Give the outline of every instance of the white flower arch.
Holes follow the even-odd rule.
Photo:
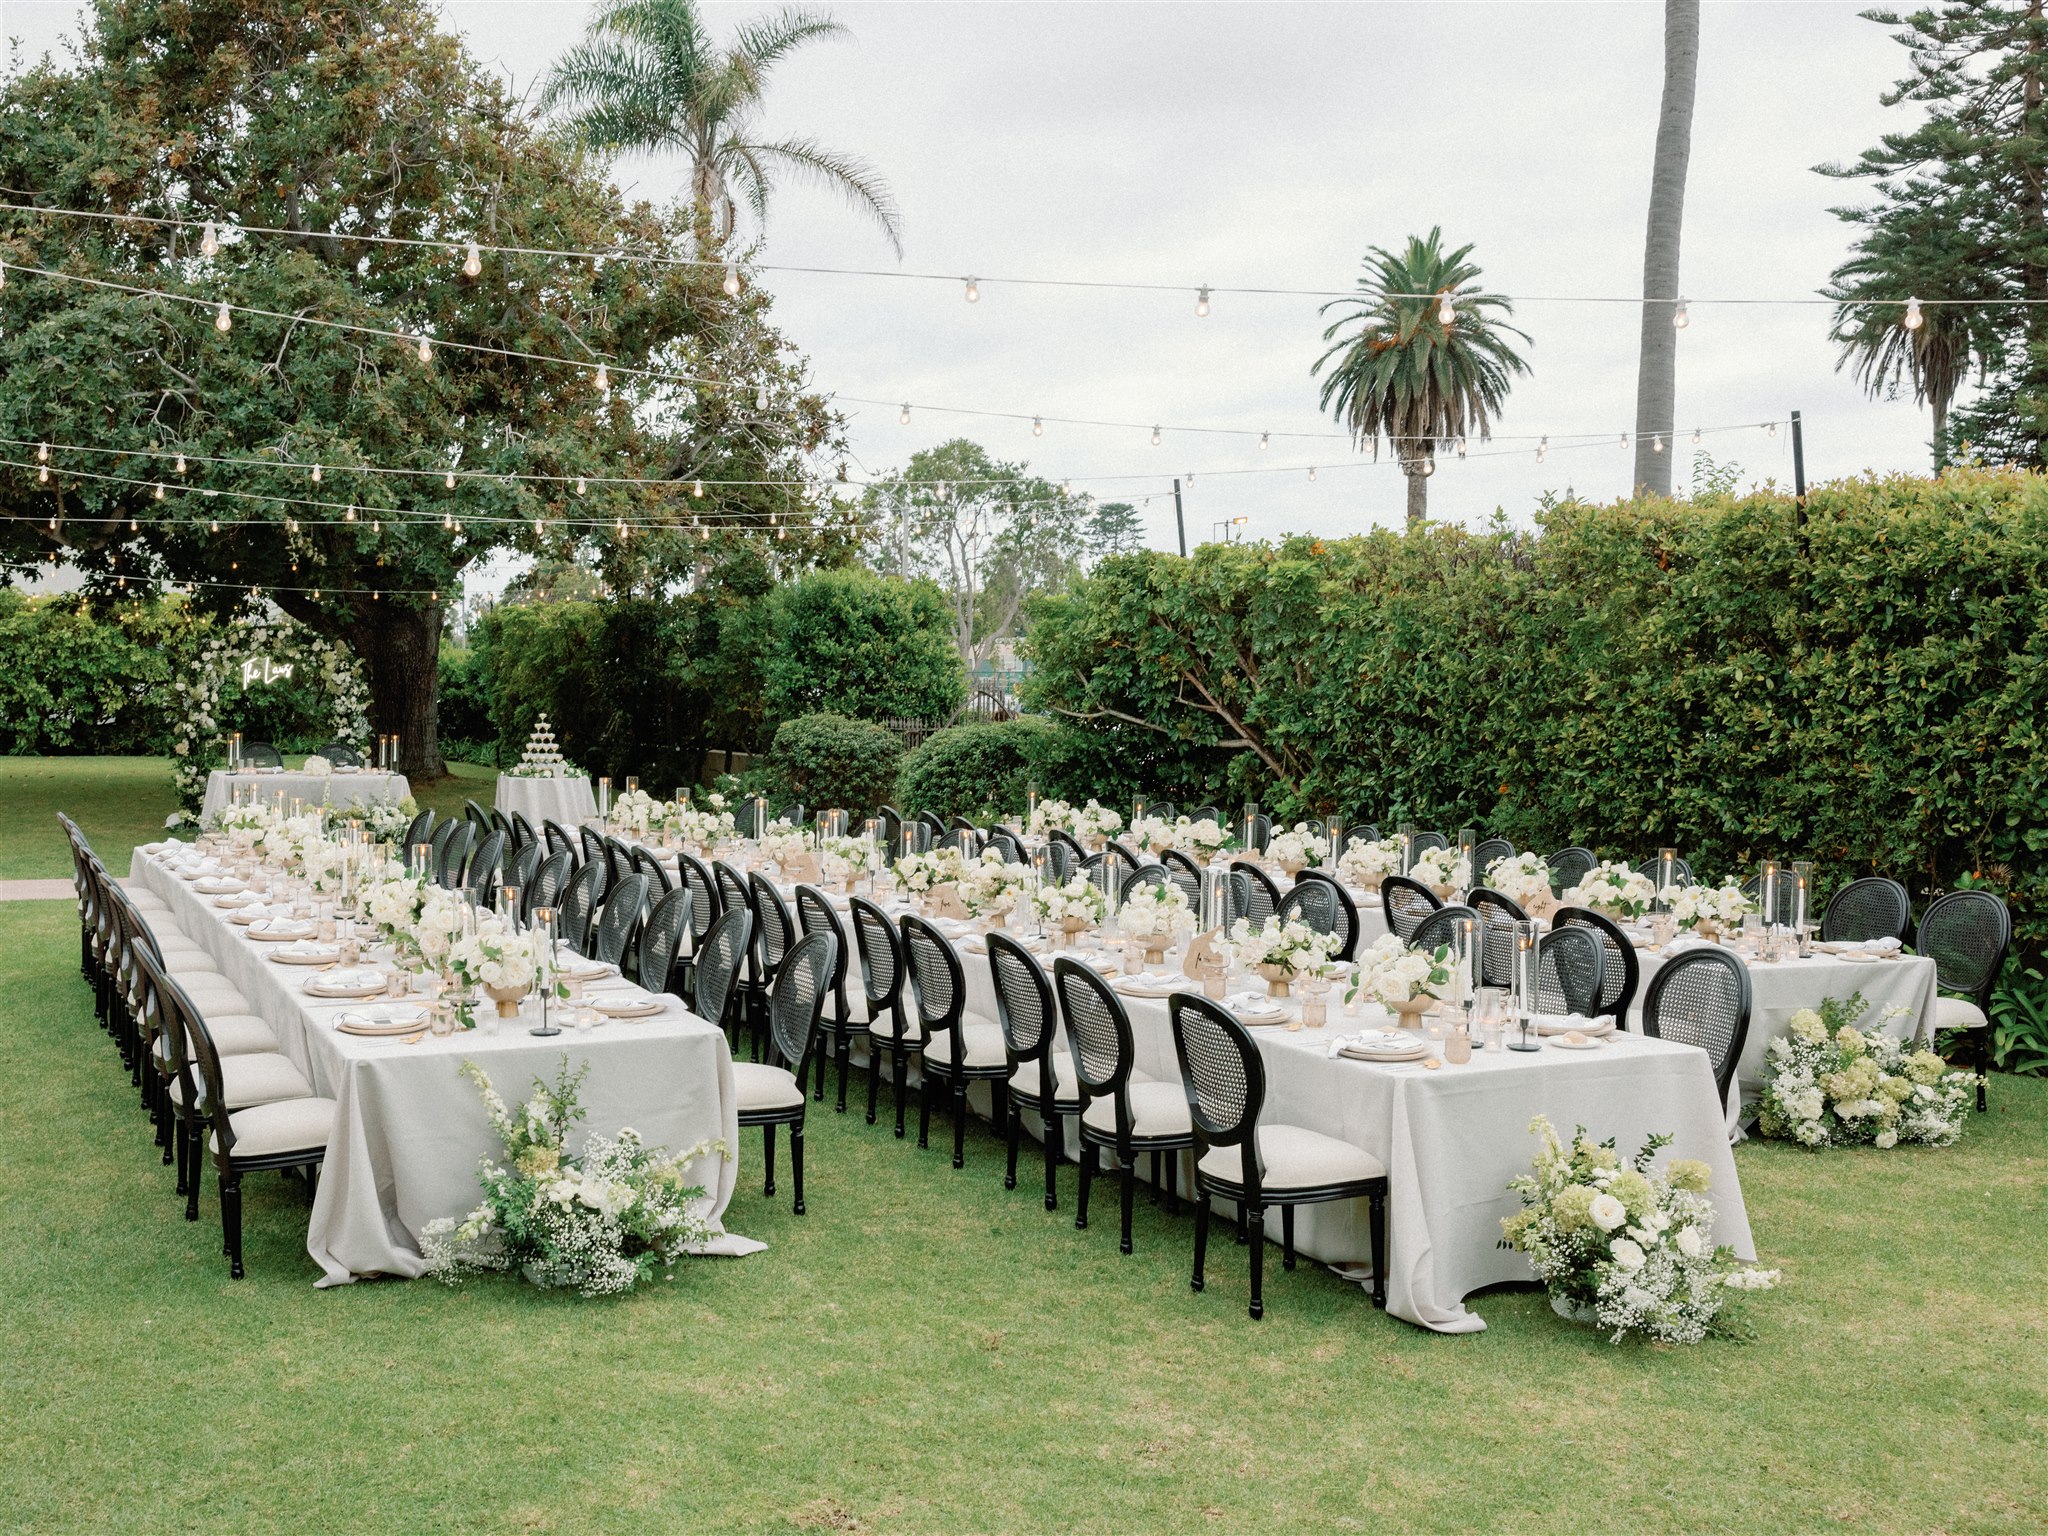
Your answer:
[[[181,700],[179,735],[173,744],[174,784],[187,817],[195,817],[202,805],[210,767],[225,758],[225,738],[218,715],[223,688],[245,659],[263,658],[291,665],[295,678],[314,681],[332,708],[332,735],[360,751],[367,751],[369,688],[360,664],[350,652],[285,615],[271,614],[238,617],[205,640],[190,671],[173,682]]]

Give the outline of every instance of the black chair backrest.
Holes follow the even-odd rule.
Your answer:
[[[1592,930],[1603,946],[1604,975],[1598,1012],[1614,1014],[1617,1027],[1623,1027],[1640,981],[1640,964],[1633,945],[1612,920],[1599,913],[1580,907],[1561,907],[1551,915],[1552,929],[1583,925]]]
[[[241,760],[244,766],[281,768],[283,760],[280,752],[271,742],[259,740],[248,740],[241,747]]]
[[[1239,918],[1251,918],[1255,888],[1250,875],[1240,869],[1230,869],[1225,872],[1226,877],[1229,909],[1225,915],[1226,925],[1234,925]]]
[[[436,879],[444,888],[455,889],[462,886],[476,834],[476,826],[466,820],[449,823],[449,836],[437,859]]]
[[[751,941],[752,913],[742,906],[725,911],[714,924],[695,956],[697,1015],[722,1028]]]
[[[1748,969],[1733,952],[1718,947],[1688,950],[1667,961],[1652,978],[1643,1006],[1643,1034],[1695,1045],[1708,1051],[1724,1106],[1740,1060],[1750,1023],[1752,995]]]
[[[1201,869],[1189,855],[1177,849],[1166,849],[1160,856],[1160,861],[1172,883],[1178,887],[1189,900],[1191,907],[1199,908],[1201,885]]]
[[[782,957],[774,982],[769,1015],[770,1035],[782,1063],[802,1081],[816,1041],[819,1020],[829,988],[829,978],[839,959],[838,941],[829,933],[809,933],[798,940]]]
[[[542,861],[543,849],[536,841],[520,845],[505,862],[502,884],[516,889],[521,893],[519,911],[522,915],[525,911],[524,898]]]
[[[1905,941],[1911,922],[1910,899],[1903,884],[1882,876],[1868,876],[1853,880],[1832,897],[1820,922],[1819,938],[1831,942],[1864,942],[1885,936]]]
[[[1233,1015],[1205,997],[1181,992],[1168,999],[1171,1026],[1183,1084],[1189,1106],[1198,1160],[1213,1146],[1244,1146],[1244,1184],[1255,1193],[1260,1181],[1255,1133],[1266,1090],[1263,1062],[1245,1027]]]
[[[321,746],[317,754],[336,766],[360,767],[364,764],[361,754],[347,743],[337,738],[329,740]]]
[[[1105,843],[1105,852],[1122,865],[1123,869],[1127,871],[1138,868],[1143,862],[1136,853],[1120,841],[1112,838]]]
[[[451,819],[438,825],[431,837],[431,861],[430,876],[438,881],[446,860],[446,850],[458,829],[468,824],[459,820]]]
[[[834,937],[836,958],[828,986],[836,1004],[835,1017],[843,1021],[848,1018],[848,1001],[845,989],[845,976],[850,949],[845,929],[828,897],[816,887],[806,884],[797,886],[795,894],[797,921],[804,935],[826,933]]]
[[[961,1020],[965,1004],[965,986],[958,955],[940,932],[928,922],[914,915],[902,918],[901,931],[921,1041],[928,1043],[931,1035],[953,1029]],[[957,1031],[951,1039],[958,1045]]]
[[[1449,847],[1449,838],[1442,832],[1430,830],[1416,832],[1410,847],[1415,855],[1425,852]]]
[[[1479,939],[1481,946],[1481,984],[1498,987],[1509,986],[1515,940],[1515,923],[1527,920],[1526,911],[1510,898],[1485,886],[1478,886],[1468,893],[1467,902],[1480,917]]]
[[[1540,936],[1537,948],[1537,1008],[1544,1013],[1561,1015],[1575,1013],[1590,1017],[1597,1015],[1605,970],[1604,949],[1596,933],[1582,925],[1555,929]],[[1505,985],[1489,981],[1489,985]]]
[[[1176,821],[1178,812],[1175,803],[1170,801],[1159,801],[1146,804],[1145,812],[1146,816],[1160,820],[1171,826]]]
[[[402,859],[409,859],[411,848],[420,844],[433,842],[437,815],[433,809],[427,808],[419,811],[407,828],[400,853]]]
[[[647,901],[647,884],[645,876],[629,874],[613,882],[606,894],[590,957],[606,964],[621,965],[641,922]]]
[[[462,878],[462,886],[472,892],[477,903],[489,905],[497,902],[504,864],[505,836],[493,830],[482,839],[475,852],[469,859]]]
[[[948,829],[944,820],[933,811],[918,812],[914,819],[916,823],[925,827],[929,835],[930,843],[933,848],[941,847],[945,842]]]
[[[514,812],[510,818],[516,842],[522,847],[538,843],[542,840],[530,821],[522,813]]]
[[[775,814],[775,819],[785,822],[792,828],[803,829],[807,819],[807,808],[801,800],[785,803]]]
[[[1514,858],[1516,850],[1508,839],[1497,837],[1489,837],[1476,844],[1473,855],[1473,880],[1484,883],[1490,865],[1501,858]]]
[[[678,853],[679,881],[693,894],[692,923],[696,939],[701,942],[724,908],[719,887],[709,867],[701,859],[686,851]]]
[[[572,837],[567,830],[551,819],[543,819],[543,836],[550,850],[568,850],[580,865],[580,857],[577,840]]]
[[[1790,925],[1793,913],[1793,894],[1790,868],[1783,870],[1776,883],[1775,912],[1763,914],[1774,925]],[[1757,903],[1761,912],[1761,875],[1757,874],[1744,881],[1741,887],[1743,893]]]
[[[658,857],[648,849],[635,846],[630,851],[631,871],[643,875],[648,879],[650,893],[656,895],[667,893],[674,888],[675,883]]]
[[[1034,1088],[1049,1094],[1057,1089],[1049,1057],[1057,1036],[1058,1011],[1052,984],[1039,962],[1021,944],[1002,933],[988,935],[988,956],[997,1002],[998,1021],[1012,1066],[1037,1062],[1040,1068]]]
[[[2010,947],[2012,929],[2009,913],[2002,899],[1986,890],[1964,890],[1945,893],[1927,907],[1915,935],[1914,950],[1936,962],[1938,986],[1946,990],[1966,994],[1985,1007]]]
[[[1336,905],[1335,932],[1340,940],[1340,946],[1333,958],[1339,961],[1354,960],[1360,934],[1360,925],[1355,902],[1331,874],[1323,869],[1303,871],[1297,880],[1297,890],[1303,884],[1318,884],[1327,886],[1332,893]]]
[[[995,829],[987,837],[985,846],[996,849],[1007,863],[1027,863],[1026,855],[1021,844],[1015,836],[1007,830]]]
[[[540,907],[555,908],[559,906],[566,887],[575,871],[573,850],[557,849],[541,860],[527,885],[522,911],[529,916]]]
[[[1336,898],[1339,893],[1334,884],[1326,881],[1297,881],[1281,900],[1275,913],[1283,922],[1293,920],[1303,922],[1319,935],[1336,933],[1339,916]]]
[[[608,861],[604,845],[605,839],[591,827],[580,826],[576,829],[581,851],[580,863],[606,865]]]
[[[1252,818],[1250,847],[1260,852],[1264,852],[1270,844],[1272,833],[1272,821],[1269,815],[1261,813]],[[1242,836],[1242,824],[1239,831]]]
[[[902,835],[903,817],[895,807],[885,804],[878,810],[878,818],[882,824],[881,830],[885,848],[885,856],[892,861],[902,855]]]
[[[1223,823],[1219,809],[1212,805],[1201,805],[1189,812],[1189,819],[1191,823],[1206,821],[1216,822],[1220,827]]]
[[[1162,864],[1143,864],[1129,870],[1123,875],[1119,899],[1126,900],[1139,887],[1147,884],[1168,889],[1173,883]]]
[[[1120,999],[1097,971],[1084,963],[1062,956],[1054,961],[1054,982],[1066,1028],[1069,1048],[1084,1099],[1113,1096],[1120,1100],[1119,1130],[1126,1137],[1130,1131],[1128,1102],[1124,1090],[1134,1066],[1134,1046],[1131,1026]]]
[[[1546,861],[1554,893],[1560,893],[1576,885],[1599,861],[1591,850],[1577,846],[1570,846],[1551,854]]]
[[[557,909],[556,929],[559,939],[578,954],[589,956],[594,915],[602,899],[604,868],[601,863],[582,866],[574,875]]]
[[[601,841],[610,870],[611,879],[615,882],[634,872],[634,850],[614,837],[607,836]]]
[[[474,799],[464,799],[464,818],[475,826],[479,837],[490,830],[492,825],[489,813]]]
[[[1052,828],[1047,835],[1048,847],[1056,846],[1067,852],[1073,864],[1077,865],[1088,856],[1087,851],[1071,833],[1063,828]]]
[[[892,920],[879,906],[864,897],[855,896],[849,899],[856,937],[861,957],[864,998],[870,1019],[879,1019],[883,1010],[897,1008],[906,976],[900,938]]]
[[[1429,888],[1407,876],[1389,875],[1382,881],[1381,890],[1383,910],[1389,929],[1406,942],[1412,942],[1413,935],[1422,922],[1442,907],[1443,903]]]
[[[1250,885],[1248,909],[1244,913],[1254,928],[1259,927],[1278,910],[1282,897],[1276,885],[1260,866],[1248,860],[1232,861],[1230,867],[1231,873],[1245,875]]]
[[[1063,841],[1056,839],[1049,839],[1044,849],[1052,877],[1056,882],[1063,883],[1071,877],[1085,856],[1076,852],[1070,837]]]
[[[661,895],[641,929],[637,978],[641,986],[652,993],[679,993],[675,978],[676,963],[684,933],[690,932],[692,893],[686,888],[678,888]]]
[[[749,875],[751,904],[757,919],[759,978],[765,982],[773,978],[786,955],[793,946],[798,931],[787,905],[772,883],[755,871]]]
[[[1472,919],[1478,928],[1478,914],[1471,908],[1462,904],[1448,904],[1425,916],[1406,941],[1409,947],[1420,952],[1431,953],[1453,942],[1458,919]]]

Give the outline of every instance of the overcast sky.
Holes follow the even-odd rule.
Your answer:
[[[825,392],[991,410],[1164,424],[1161,448],[1145,429],[1029,425],[919,410],[905,428],[893,407],[845,405],[857,466],[879,471],[946,437],[963,434],[1106,499],[1144,500],[1151,543],[1173,547],[1172,477],[1194,473],[1185,497],[1190,543],[1241,514],[1251,535],[1348,532],[1401,519],[1404,487],[1391,462],[1367,466],[1341,439],[1283,439],[1279,433],[1329,433],[1309,370],[1321,348],[1316,299],[1219,295],[1208,319],[1192,312],[1198,284],[1340,289],[1355,279],[1364,250],[1440,226],[1455,243],[1472,242],[1490,287],[1515,296],[1533,373],[1515,386],[1492,456],[1442,464],[1431,485],[1433,515],[1478,522],[1500,507],[1525,520],[1545,490],[1610,498],[1627,492],[1639,313],[1627,304],[1537,302],[1535,294],[1639,297],[1645,210],[1661,75],[1661,4],[831,4],[854,38],[812,45],[777,70],[765,127],[867,157],[891,182],[905,214],[905,271],[980,275],[982,301],[966,304],[959,283],[774,274],[778,323],[809,355]],[[1805,414],[1809,478],[1927,466],[1927,418],[1910,402],[1868,403],[1836,369],[1820,306],[1712,307],[1697,300],[1811,297],[1844,250],[1844,228],[1826,209],[1860,190],[1813,174],[1816,163],[1854,155],[1903,118],[1878,106],[1905,53],[1850,3],[1709,4],[1705,11],[1683,250],[1684,291],[1696,301],[1678,358],[1679,480],[1691,474],[1691,430]],[[588,6],[567,0],[445,4],[446,23],[524,90],[581,31]],[[762,258],[775,263],[896,268],[881,235],[830,196],[796,186],[777,195]],[[1753,479],[1791,480],[1789,441],[1754,429],[1706,437],[1706,449]],[[0,28],[38,52],[74,24],[70,1],[0,0]],[[1003,275],[1176,283],[1176,292],[1145,294],[1009,287]],[[663,199],[681,184],[676,161],[622,163],[621,185]],[[1601,447],[1534,454],[1535,435],[1608,434]],[[1275,444],[1175,433],[1176,425],[1271,430]],[[763,6],[708,4],[718,29]]]

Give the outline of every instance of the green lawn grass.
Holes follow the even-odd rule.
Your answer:
[[[73,816],[110,869],[125,877],[133,845],[163,837],[164,821],[177,807],[169,758],[0,757],[0,879],[67,878],[71,872],[70,857],[53,813],[61,809]],[[473,796],[489,808],[497,770],[473,764],[449,764],[451,774],[417,789],[416,798],[442,815],[461,815],[464,798]]]
[[[0,1019],[11,1058],[0,1096],[0,1529],[45,1531],[870,1532],[1278,1530],[1609,1532],[2038,1532],[2048,1525],[2048,1083],[2001,1077],[1955,1149],[1821,1154],[1749,1142],[1736,1153],[1760,1254],[1787,1282],[1751,1304],[1755,1343],[1621,1349],[1557,1320],[1529,1289],[1478,1297],[1487,1333],[1441,1338],[1373,1312],[1361,1291],[1308,1264],[1286,1276],[1269,1257],[1266,1321],[1246,1318],[1244,1250],[1219,1242],[1205,1295],[1187,1289],[1192,1222],[1141,1203],[1134,1256],[1118,1256],[1112,1206],[1088,1233],[1072,1228],[1072,1169],[1049,1215],[1030,1176],[1003,1192],[999,1146],[977,1123],[964,1172],[877,1127],[813,1108],[805,1218],[744,1185],[727,1219],[771,1246],[748,1260],[697,1260],[637,1296],[587,1303],[492,1278],[452,1291],[427,1281],[313,1291],[302,1190],[273,1177],[253,1180],[247,1212],[249,1278],[227,1280],[213,1181],[191,1226],[76,970],[76,924],[68,903],[0,905]]]

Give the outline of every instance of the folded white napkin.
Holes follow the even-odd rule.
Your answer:
[[[296,932],[310,925],[302,920],[283,916],[259,918],[248,926],[252,933],[271,933]]]
[[[300,938],[278,946],[275,953],[305,955],[325,955],[338,953],[336,946],[319,942],[310,938]]]
[[[1691,934],[1680,934],[1664,946],[1664,952],[1667,956],[1682,953],[1689,949],[1717,947],[1714,943]]]
[[[1571,1030],[1594,1031],[1612,1027],[1614,1021],[1612,1015],[1604,1014],[1592,1017],[1575,1012],[1563,1016],[1538,1014],[1533,1017],[1533,1024],[1541,1033],[1563,1033]]]
[[[1840,941],[1829,944],[1825,948],[1836,953],[1853,953],[1857,952],[1878,955],[1897,953],[1903,948],[1897,937],[1885,936],[1865,941]]]
[[[313,979],[308,985],[316,988],[339,991],[358,990],[374,985],[381,986],[385,984],[384,973],[373,968],[356,968],[331,971]]]
[[[1328,1042],[1326,1055],[1334,1060],[1347,1048],[1391,1052],[1411,1050],[1421,1041],[1419,1036],[1400,1031],[1367,1029],[1334,1037]]]

